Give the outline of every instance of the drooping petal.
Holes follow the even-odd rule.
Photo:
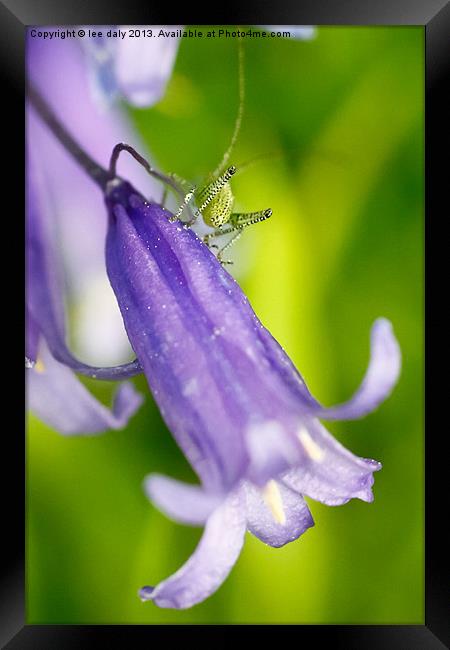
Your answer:
[[[179,38],[175,36],[166,38],[132,38],[118,39],[114,70],[119,90],[130,104],[140,107],[151,106],[161,99],[165,91],[167,83],[171,75],[179,45]],[[155,35],[164,27],[161,26],[140,26],[141,31],[151,29]],[[180,26],[170,26],[170,31],[176,31]],[[121,29],[129,29],[125,25]]]
[[[300,443],[304,450],[302,461],[294,468],[290,470],[281,477],[282,482],[292,489],[298,492],[328,505],[342,505],[354,497],[369,502],[373,501],[372,486],[374,481],[373,472],[381,469],[381,464],[374,460],[357,457],[349,451],[332,436],[318,420],[306,420],[304,424],[299,427],[297,434]]]
[[[140,591],[141,600],[151,600],[160,607],[181,609],[191,607],[207,598],[219,588],[226,578],[237,560],[243,544],[246,527],[245,514],[245,507],[241,492],[237,491],[229,496],[227,500],[215,510],[208,520],[200,542],[193,554],[183,566],[174,574],[154,587],[143,587]]]
[[[300,374],[285,353],[267,331],[260,331],[260,337],[263,341],[270,363],[276,365],[283,376],[286,386],[291,396],[301,404],[303,411],[313,416],[330,420],[343,420],[360,418],[372,411],[384,400],[390,395],[399,377],[401,366],[401,352],[391,324],[386,318],[378,318],[371,328],[371,352],[369,365],[360,387],[351,399],[344,404],[332,407],[324,407],[313,397]]]
[[[360,387],[351,399],[344,404],[329,408],[321,407],[311,409],[314,415],[321,418],[331,420],[347,420],[360,418],[372,411],[389,396],[398,379],[401,366],[401,354],[399,345],[394,335],[392,325],[387,319],[378,318],[373,325],[371,332],[371,355],[369,365]]]
[[[145,479],[145,491],[149,499],[165,514],[174,521],[190,525],[204,525],[209,516],[218,506],[223,499],[221,496],[207,492],[201,486],[186,484],[162,475],[152,474]]]
[[[280,547],[296,539],[315,524],[310,512],[302,496],[281,483],[271,480],[263,490],[246,481],[244,488],[246,497],[247,519],[247,526],[249,531],[265,543],[273,547]]]
[[[136,392],[131,383],[124,383],[120,385],[115,395],[113,406],[111,410],[103,405],[87,390],[70,369],[56,361],[52,356],[45,345],[41,342],[38,361],[34,368],[27,370],[27,380],[28,406],[36,415],[50,426],[59,432],[67,435],[100,433],[109,429],[119,429],[123,428],[142,403],[142,396]]]

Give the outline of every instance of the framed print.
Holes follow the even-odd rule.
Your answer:
[[[395,10],[381,2],[342,8],[299,6],[285,20],[265,13],[195,24],[145,24],[131,8],[125,20],[118,8],[77,16],[75,8],[2,8],[5,91],[9,143],[4,148],[24,171],[25,187],[12,193],[24,209],[25,274],[25,435],[5,436],[12,473],[7,492],[18,522],[9,524],[2,595],[3,642],[7,648],[72,647],[108,644],[107,639],[144,641],[155,631],[172,634],[227,632],[235,627],[295,627],[301,639],[328,641],[341,648],[443,648],[449,640],[445,600],[442,485],[445,460],[425,419],[433,399],[424,384],[436,339],[425,345],[425,308],[438,290],[426,253],[433,237],[443,170],[436,162],[444,146],[442,89],[448,72],[448,7],[396,2]]]

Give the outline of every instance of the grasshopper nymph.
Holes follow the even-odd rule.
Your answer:
[[[217,168],[209,177],[206,183],[198,190],[194,187],[189,190],[172,220],[180,218],[184,210],[193,198],[198,207],[193,216],[186,224],[193,225],[197,218],[201,215],[205,224],[215,229],[214,231],[204,236],[203,242],[211,248],[218,248],[218,246],[210,243],[211,239],[222,235],[233,234],[230,240],[218,251],[217,258],[223,264],[232,264],[231,260],[223,260],[223,255],[240,237],[244,228],[269,218],[272,213],[272,209],[267,209],[249,213],[241,213],[233,212],[234,202],[234,196],[229,181],[238,169],[233,165],[226,167],[238,136],[242,120],[244,105],[244,76],[243,47],[240,40],[239,45],[239,108],[230,144]],[[187,188],[190,184],[173,174],[174,179]]]
[[[184,192],[191,186],[188,182],[175,174],[165,175],[156,170],[139,154],[129,145],[120,143],[115,146],[110,161],[110,173],[112,178],[116,177],[116,168],[118,157],[122,151],[126,151],[130,154],[153,176],[166,185],[161,204],[164,205],[167,191],[169,187],[177,194],[184,197],[177,211],[169,220],[173,222],[180,218],[185,209],[189,209],[190,219],[185,222],[185,226],[192,226],[200,215],[207,226],[215,229],[203,237],[203,242],[210,248],[220,248],[214,244],[210,244],[211,239],[220,236],[229,234],[233,235],[229,240],[218,252],[217,257],[221,264],[232,264],[231,260],[223,260],[223,254],[228,249],[240,238],[245,227],[265,220],[271,216],[272,210],[268,209],[247,213],[241,213],[233,212],[234,198],[230,184],[230,180],[238,169],[233,165],[227,167],[230,156],[238,136],[242,120],[244,104],[244,83],[243,50],[242,43],[239,41],[239,108],[230,144],[217,168],[208,178],[206,183],[197,191],[197,187],[192,187],[185,195]],[[193,198],[197,207],[196,211],[191,213],[189,203]]]

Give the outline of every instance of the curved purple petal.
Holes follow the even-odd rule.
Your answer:
[[[273,547],[280,547],[295,540],[314,524],[310,511],[302,496],[279,482],[270,481],[268,485],[263,489],[246,482],[244,487],[246,498],[247,526],[249,531],[265,543]]]
[[[379,318],[374,323],[371,330],[371,356],[368,368],[360,387],[352,398],[344,404],[332,407],[324,407],[313,397],[300,374],[280,346],[267,330],[260,333],[270,362],[278,367],[283,376],[287,388],[294,398],[302,404],[304,412],[316,417],[331,420],[337,420],[356,419],[362,417],[372,411],[390,395],[399,377],[401,365],[401,354],[399,345],[394,335],[391,323],[387,319]]]
[[[38,363],[33,368],[27,371],[28,405],[36,415],[54,429],[66,435],[100,433],[109,429],[119,429],[123,428],[142,403],[142,397],[129,382],[121,384],[116,392],[113,406],[111,410],[98,402],[76,377],[70,369],[56,361],[45,346],[41,344]]]
[[[297,436],[304,451],[301,463],[283,475],[281,479],[284,484],[298,492],[328,505],[342,505],[354,497],[369,502],[373,501],[372,486],[374,481],[373,472],[381,469],[381,464],[376,461],[357,457],[340,444],[321,424],[318,420],[308,420],[298,429]]]
[[[394,335],[392,325],[387,319],[378,318],[373,325],[371,332],[371,355],[369,365],[360,387],[349,401],[341,405],[327,408],[322,406],[312,409],[312,414],[323,419],[334,420],[347,420],[360,418],[372,411],[389,396],[399,377],[401,365],[401,354],[399,345]]]
[[[154,587],[143,587],[139,593],[142,600],[151,600],[160,607],[181,609],[191,607],[207,598],[219,588],[226,578],[237,560],[243,544],[246,529],[245,512],[242,494],[238,491],[229,496],[225,502],[215,510],[208,520],[200,542],[193,554],[183,566],[174,574]]]
[[[144,487],[146,494],[156,507],[174,521],[190,525],[204,525],[207,519],[222,501],[224,497],[205,491],[200,485],[190,485],[161,475],[153,474],[145,478]]]

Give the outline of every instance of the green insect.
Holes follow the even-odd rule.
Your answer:
[[[189,220],[184,222],[186,226],[192,226],[201,214],[205,224],[215,229],[203,237],[204,243],[210,248],[218,248],[217,258],[222,265],[234,263],[223,259],[223,255],[240,237],[244,229],[249,226],[267,219],[272,215],[272,210],[268,209],[247,213],[233,212],[234,198],[229,179],[238,171],[234,165],[228,166],[230,156],[238,136],[242,120],[244,104],[244,78],[243,47],[240,40],[239,45],[239,108],[230,144],[217,168],[208,178],[198,191],[195,186],[187,191],[177,211],[169,220],[173,222],[180,218],[183,212],[188,209],[191,216]],[[132,155],[146,170],[149,174],[155,177],[164,184],[165,188],[161,203],[164,205],[169,187],[180,197],[190,186],[189,182],[174,174],[167,176],[157,171],[131,146],[120,142],[114,148],[110,162],[110,172],[112,177],[116,177],[116,167],[118,158],[121,152],[125,151]],[[233,235],[222,248],[210,243],[211,239],[228,234]],[[191,212],[189,204],[193,198],[197,207],[195,212]]]
[[[232,261],[223,259],[223,255],[241,236],[244,229],[251,225],[268,219],[272,214],[272,209],[266,209],[255,212],[245,213],[233,212],[235,199],[229,182],[238,169],[234,165],[228,166],[229,159],[239,133],[242,120],[244,104],[244,74],[243,49],[241,41],[239,47],[239,108],[231,141],[229,146],[216,170],[209,176],[205,184],[198,189],[194,187],[187,192],[181,204],[171,220],[179,219],[193,198],[197,208],[190,220],[186,222],[189,226],[193,225],[200,215],[207,226],[214,228],[214,231],[204,236],[203,242],[211,248],[220,248],[216,245],[209,243],[211,239],[224,235],[233,234],[230,240],[218,251],[217,258],[223,265],[232,263]],[[183,179],[173,174],[172,178],[186,188],[189,187],[189,183]]]

